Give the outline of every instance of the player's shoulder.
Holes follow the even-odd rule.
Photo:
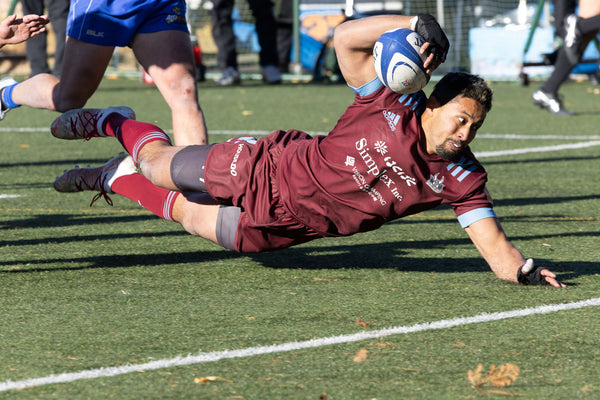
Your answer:
[[[351,87],[355,94],[357,102],[372,105],[382,105],[386,107],[396,107],[400,108],[405,107],[418,113],[422,112],[426,106],[427,98],[424,92],[420,91],[409,94],[400,94],[392,91],[383,85],[378,78],[374,78],[373,80],[357,88]]]
[[[458,160],[451,162],[447,162],[445,169],[446,169],[446,173],[450,179],[448,183],[453,183],[459,185],[469,185],[473,184],[478,185],[487,180],[487,173],[485,169],[468,148],[463,155]]]

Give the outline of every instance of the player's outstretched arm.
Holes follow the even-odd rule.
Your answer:
[[[433,16],[426,14],[421,14],[416,16],[384,15],[373,16],[345,22],[336,27],[334,34],[334,46],[340,69],[347,83],[353,87],[359,87],[375,78],[376,74],[372,58],[373,47],[378,38],[386,31],[399,28],[412,29],[421,35],[426,41],[421,50],[424,54],[426,51],[429,55],[425,62],[424,66],[430,73],[444,61],[449,47],[448,39]]]
[[[0,22],[0,47],[6,44],[16,44],[24,41],[45,31],[49,20],[47,16],[42,16],[31,14],[19,19],[14,15],[9,16]]]
[[[557,280],[555,274],[549,270],[541,267],[536,267],[531,259],[525,260],[520,251],[509,242],[497,218],[485,218],[470,225],[465,230],[473,242],[480,253],[487,262],[495,274],[501,279],[526,285],[551,285],[555,287],[564,287],[565,285]]]

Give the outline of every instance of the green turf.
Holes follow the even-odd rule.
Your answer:
[[[99,201],[90,209],[91,193],[60,194],[51,189],[54,178],[72,165],[101,164],[121,150],[113,139],[68,142],[55,139],[46,131],[18,131],[22,128],[47,128],[57,113],[22,108],[11,111],[1,123],[0,193],[22,196],[0,200],[0,383],[114,366],[143,363],[203,352],[215,352],[345,335],[353,333],[594,298],[598,296],[600,205],[598,169],[600,147],[495,157],[482,160],[490,175],[489,188],[507,234],[525,254],[552,268],[570,287],[563,289],[521,287],[500,281],[489,271],[448,208],[441,208],[385,225],[380,230],[343,239],[325,239],[275,253],[241,256],[184,233],[177,224],[163,221],[126,200],[113,195],[113,208]],[[430,399],[507,398],[548,399],[599,398],[600,388],[597,377],[599,308],[589,308],[398,335],[296,351],[268,354],[57,384],[0,393],[1,398],[35,399],[141,398],[250,399]],[[210,83],[200,83],[200,101],[210,130],[268,130],[296,128],[314,132],[328,131],[353,97],[344,85],[303,84],[272,87],[246,82],[241,87],[219,88]],[[514,83],[494,83],[495,105],[473,146],[475,152],[546,146],[587,141],[533,138],[516,140],[483,138],[485,134],[597,136],[600,99],[588,83],[568,83],[562,87],[567,106],[579,112],[574,118],[555,117],[531,105],[530,96],[535,86],[524,88]],[[96,107],[125,104],[135,108],[138,118],[171,129],[170,113],[154,87],[123,79],[105,81],[87,106]],[[473,389],[467,378],[467,371],[508,363],[518,365],[521,372],[509,387]],[[215,375],[227,379],[197,384],[194,379]],[[367,359],[358,363],[352,359],[363,348]],[[228,136],[212,135],[211,142],[224,141]]]

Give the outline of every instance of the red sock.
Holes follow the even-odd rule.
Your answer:
[[[104,130],[108,135],[116,137],[127,151],[133,158],[137,165],[139,152],[144,145],[153,141],[163,141],[171,144],[171,141],[164,131],[157,126],[152,124],[129,119],[117,113],[112,113],[106,118]]]
[[[145,177],[138,173],[125,175],[116,179],[111,186],[112,191],[137,203],[161,218],[172,221],[172,210],[179,192],[171,191],[154,185]]]

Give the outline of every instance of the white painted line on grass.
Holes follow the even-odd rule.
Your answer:
[[[600,135],[572,135],[532,134],[504,134],[478,133],[477,139],[520,139],[559,140],[600,140]],[[273,132],[272,130],[210,130],[208,134],[219,135],[250,136],[260,136],[267,135]],[[50,132],[50,127],[16,127],[12,128],[8,127],[0,127],[0,132]],[[305,131],[312,135],[326,135],[330,132],[320,131]],[[166,130],[167,133],[172,133],[172,130]]]
[[[571,149],[575,149],[586,148],[600,145],[600,141],[590,141],[586,142],[558,145],[526,148],[494,151],[474,152],[475,158],[484,158],[501,156],[510,155],[523,154],[537,152],[545,152],[565,150]]]
[[[13,194],[0,194],[0,199],[12,198],[16,198],[21,197],[21,195]]]
[[[551,135],[543,134],[545,135],[531,134],[499,134],[485,133],[481,133],[476,136],[477,139],[533,139],[556,140],[600,140],[600,135],[575,135],[571,136],[567,135]]]
[[[379,338],[394,335],[449,328],[465,325],[501,320],[582,308],[592,306],[600,306],[600,298],[592,298],[587,300],[569,303],[547,305],[504,312],[493,313],[489,314],[485,313],[470,317],[464,317],[406,326],[393,327],[381,330],[367,331],[351,334],[315,339],[299,342],[292,342],[268,346],[261,346],[235,350],[227,350],[173,358],[153,361],[146,363],[94,369],[48,376],[17,381],[7,381],[0,383],[0,391],[15,390],[50,384],[63,383],[86,379],[115,376],[139,371],[160,369],[211,362],[227,359],[241,358],[274,353],[292,351]]]

